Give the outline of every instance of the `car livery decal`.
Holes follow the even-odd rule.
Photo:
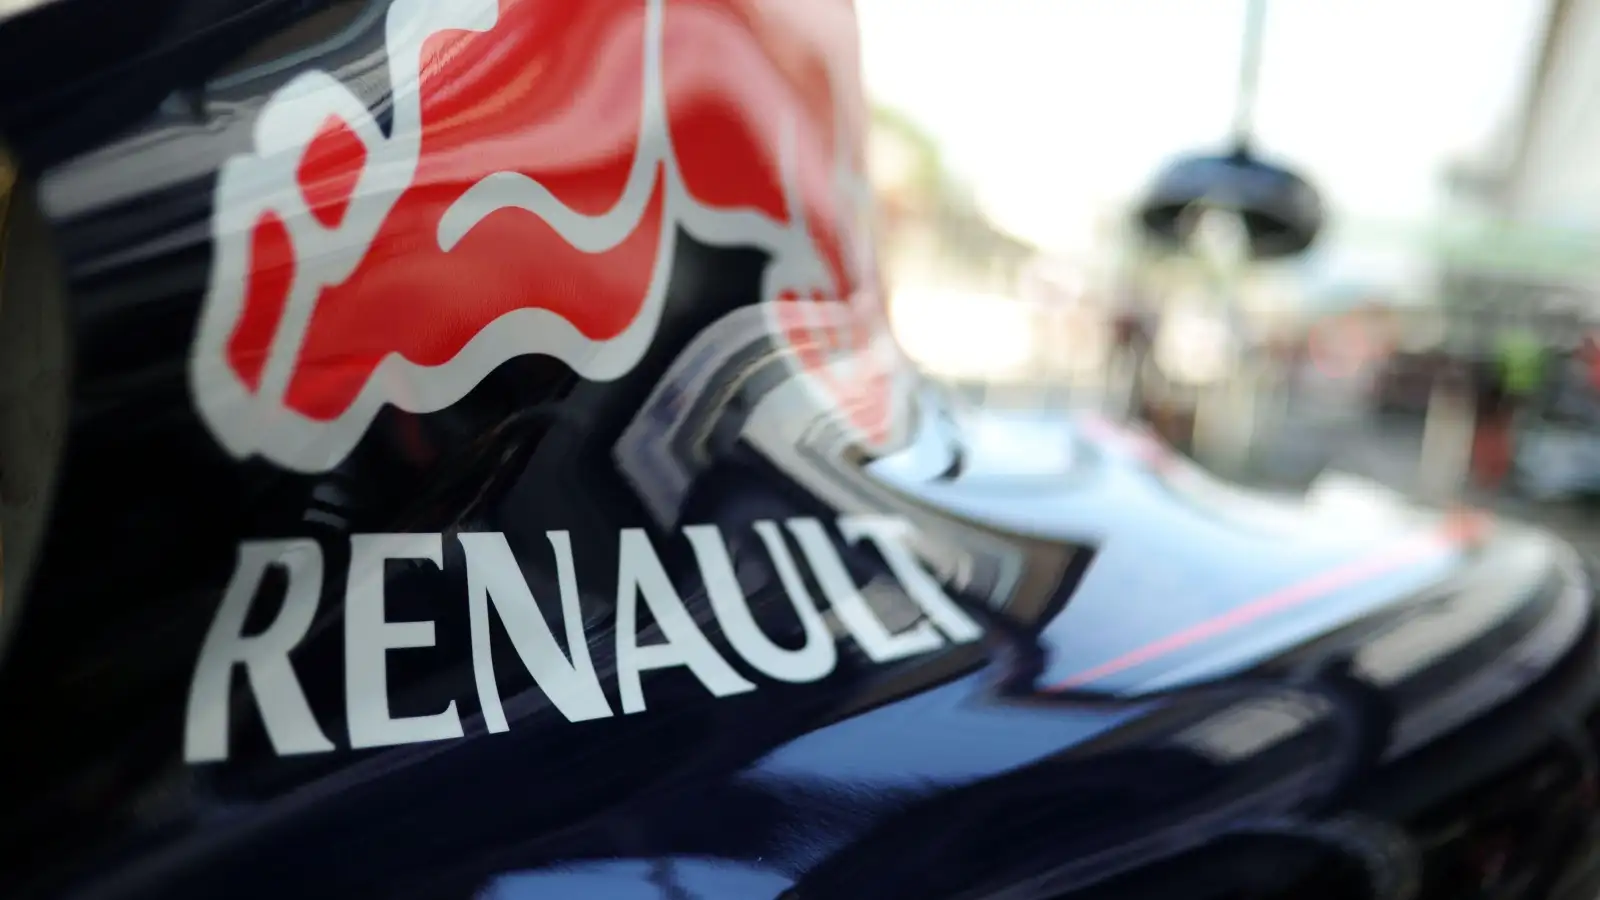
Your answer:
[[[453,405],[501,363],[519,355],[549,354],[590,380],[616,380],[636,366],[656,336],[680,231],[713,247],[752,246],[769,255],[760,294],[777,332],[794,338],[796,364],[867,442],[884,439],[887,415],[873,371],[900,363],[875,297],[862,152],[864,121],[849,0],[816,0],[798,14],[736,0],[691,3],[674,0],[393,0],[384,22],[392,100],[387,132],[353,91],[329,71],[305,71],[274,91],[255,121],[253,151],[227,160],[219,177],[212,223],[215,256],[189,372],[196,405],[216,439],[235,456],[260,455],[293,471],[326,472],[349,454],[385,404],[420,414]],[[819,326],[810,305],[852,308],[852,327]]]
[[[978,640],[984,631],[923,567],[912,548],[913,528],[902,517],[842,516],[832,524],[846,545],[872,549],[883,562],[886,576],[858,586],[822,520],[808,517],[751,525],[804,635],[803,646],[784,647],[768,635],[740,576],[749,559],[734,559],[721,527],[697,524],[680,529],[694,559],[704,597],[684,598],[670,577],[653,541],[642,528],[618,532],[613,655],[609,673],[596,668],[582,610],[593,590],[584,590],[567,530],[543,535],[554,561],[556,596],[536,597],[505,534],[496,531],[450,535],[464,555],[470,664],[482,730],[494,734],[515,726],[503,703],[490,642],[491,619],[497,619],[536,689],[570,723],[646,712],[645,672],[683,667],[715,698],[756,691],[758,684],[733,666],[706,634],[711,624],[751,675],[789,684],[813,683],[834,673],[842,652],[839,637],[848,634],[869,665],[884,665]],[[274,753],[281,756],[329,752],[336,748],[313,709],[292,658],[319,616],[328,561],[319,542],[307,538],[247,541],[240,545],[236,567],[197,655],[186,711],[182,756],[190,763],[227,761],[240,693],[232,688],[239,669]],[[466,724],[453,699],[431,714],[397,715],[392,711],[388,667],[392,651],[450,652],[436,645],[436,623],[432,619],[395,621],[385,611],[390,561],[413,561],[442,569],[446,536],[440,533],[352,534],[342,596],[345,718],[351,750],[463,738]],[[275,569],[287,583],[270,621],[259,628],[246,623],[271,605],[262,587]],[[911,621],[892,626],[876,591],[892,590]],[[602,685],[601,674],[612,675],[616,705]],[[565,641],[558,641],[549,622],[561,623]],[[815,599],[807,586],[807,573],[822,595]],[[553,603],[561,613],[546,619]]]

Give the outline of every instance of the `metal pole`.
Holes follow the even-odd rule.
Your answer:
[[[1242,38],[1240,71],[1237,89],[1234,131],[1236,140],[1241,147],[1247,145],[1253,130],[1254,114],[1259,82],[1266,16],[1266,0],[1246,0],[1246,17]]]

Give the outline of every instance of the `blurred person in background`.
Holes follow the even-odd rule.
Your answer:
[[[1510,470],[1515,450],[1514,443],[1515,426],[1518,416],[1532,406],[1543,390],[1547,366],[1546,349],[1540,337],[1527,325],[1517,325],[1495,335],[1490,362],[1481,392],[1474,439],[1473,466],[1476,479],[1483,487],[1495,487],[1501,484]]]
[[[1284,342],[1283,363],[1287,370],[1286,386],[1288,396],[1291,402],[1298,399],[1305,387],[1312,361],[1312,331],[1309,324],[1297,324],[1285,337]]]
[[[1537,394],[1544,382],[1546,363],[1546,348],[1541,337],[1526,325],[1507,330],[1499,338],[1496,349],[1497,367],[1507,401],[1515,408],[1526,408],[1526,404]]]
[[[1583,367],[1587,382],[1591,389],[1600,392],[1600,330],[1591,328],[1584,335],[1577,352],[1577,358]]]
[[[1595,402],[1600,385],[1600,346],[1592,336],[1585,335],[1572,346],[1547,350],[1547,371],[1544,380],[1544,391],[1539,406],[1541,423],[1569,424],[1595,420]]]
[[[1150,362],[1159,322],[1158,308],[1146,289],[1136,285],[1127,285],[1118,293],[1109,315],[1110,347],[1105,357],[1109,381],[1116,391],[1125,391],[1125,407],[1113,411],[1116,416],[1146,418],[1146,402],[1149,389]]]
[[[1230,309],[1218,309],[1213,295],[1203,288],[1189,287],[1169,299],[1154,327],[1142,381],[1146,400],[1144,416],[1164,439],[1187,452],[1192,451],[1197,418],[1204,397],[1216,393],[1235,373],[1239,365],[1243,335]]]
[[[1113,341],[1115,348],[1141,362],[1151,348],[1158,318],[1154,304],[1143,289],[1133,287],[1124,291],[1113,313],[1112,319]]]

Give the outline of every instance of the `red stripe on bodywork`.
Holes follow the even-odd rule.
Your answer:
[[[1383,551],[1357,559],[1272,592],[1234,609],[1191,626],[1067,678],[1046,689],[1063,690],[1079,687],[1158,659],[1278,613],[1327,596],[1335,592],[1481,540],[1488,522],[1486,517],[1473,513],[1449,514],[1439,528],[1416,536]]]

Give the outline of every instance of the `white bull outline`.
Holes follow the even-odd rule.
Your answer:
[[[569,208],[536,180],[519,173],[495,172],[468,189],[441,217],[436,240],[447,253],[482,219],[502,207],[532,211],[579,251],[599,254],[634,234],[658,185],[664,190],[662,231],[640,314],[622,333],[605,340],[590,339],[553,309],[523,307],[496,318],[444,364],[423,367],[392,352],[381,361],[346,411],[330,421],[315,420],[286,407],[283,400],[318,297],[324,288],[345,281],[358,267],[397,200],[413,184],[421,153],[420,71],[424,41],[441,30],[490,31],[499,17],[499,0],[394,0],[384,20],[395,115],[390,138],[382,134],[367,105],[325,70],[302,73],[273,93],[254,124],[255,152],[230,158],[221,168],[212,220],[215,256],[189,368],[192,393],[204,420],[223,447],[237,458],[259,455],[291,470],[313,474],[334,468],[354,449],[386,403],[415,414],[440,410],[460,400],[496,367],[515,356],[542,354],[559,358],[589,381],[614,381],[637,366],[655,336],[669,282],[678,227],[707,244],[754,246],[771,255],[762,286],[762,300],[770,303],[784,286],[826,284],[829,277],[806,221],[792,120],[782,130],[777,154],[790,222],[777,222],[755,210],[706,208],[691,196],[680,173],[667,123],[662,58],[665,0],[645,0],[643,91],[638,145],[622,195],[610,210],[591,216]],[[287,228],[296,263],[293,281],[256,390],[250,390],[227,361],[227,343],[245,308],[253,228],[266,212],[274,212]],[[347,209],[335,228],[324,227],[310,212],[295,175],[303,153],[329,116],[341,118],[367,151]],[[836,153],[835,187],[859,215],[863,191],[845,153]],[[852,266],[864,256],[847,238],[845,251]]]

